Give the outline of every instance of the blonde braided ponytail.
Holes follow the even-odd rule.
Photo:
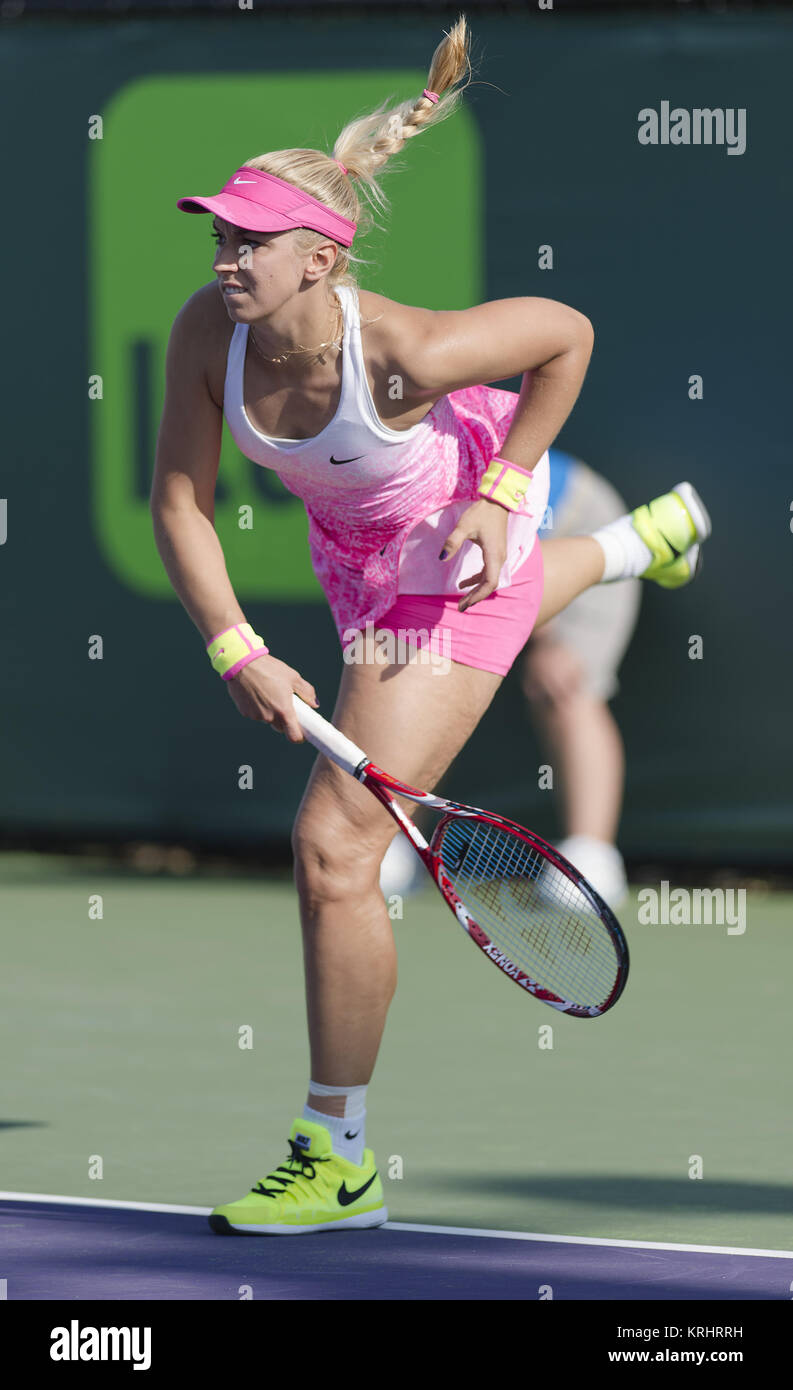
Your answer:
[[[384,208],[388,203],[376,181],[376,172],[398,153],[408,140],[453,114],[461,100],[464,87],[453,90],[467,73],[470,82],[471,65],[469,55],[470,33],[465,16],[461,16],[435,49],[430,65],[426,89],[438,95],[438,103],[423,95],[403,101],[389,111],[389,99],[373,111],[346,125],[335,142],[333,157],[341,160],[357,183],[365,185],[374,202]]]
[[[390,97],[370,112],[349,122],[341,131],[330,155],[314,149],[295,148],[275,151],[246,160],[245,164],[290,182],[358,225],[357,242],[374,224],[373,209],[387,214],[391,206],[377,179],[377,174],[412,138],[453,114],[462,100],[462,92],[471,80],[470,33],[465,16],[461,16],[436,47],[429,69],[426,89],[439,96],[436,102],[422,94],[393,105]],[[351,265],[366,265],[366,261],[340,245],[335,264],[326,277],[329,290],[339,284],[356,285],[356,279],[350,272]],[[296,256],[305,257],[328,238],[306,228],[295,233],[294,247]],[[462,87],[456,85],[468,76]]]

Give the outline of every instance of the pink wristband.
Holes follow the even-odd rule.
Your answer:
[[[533,471],[530,471],[518,465],[511,461],[503,459],[499,456],[494,456],[489,462],[501,464],[505,468],[509,468],[521,473],[528,478],[533,478]]]
[[[246,640],[240,629],[246,626],[251,626],[246,624],[235,624],[224,629],[217,633],[205,644],[207,651],[222,637],[232,632],[236,632]]]
[[[227,671],[222,674],[221,678],[227,681],[231,680],[235,675],[251,662],[269,653],[269,649],[265,646],[257,649],[249,653],[241,658]]]
[[[525,497],[534,476],[532,472],[496,455],[491,461],[477,488],[478,495],[511,511],[526,513]]]
[[[225,680],[231,680],[249,661],[268,654],[269,650],[261,638],[248,623],[240,623],[223,630],[215,635],[207,645],[207,651],[214,670]]]

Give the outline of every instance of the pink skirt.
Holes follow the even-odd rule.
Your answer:
[[[541,544],[537,538],[530,554],[514,575],[513,582],[461,613],[457,605],[468,589],[461,590],[459,597],[446,595],[404,594],[373,626],[378,631],[391,632],[398,640],[401,632],[407,647],[428,646],[429,650],[458,663],[506,675],[531,634],[539,609],[543,591],[543,568]]]

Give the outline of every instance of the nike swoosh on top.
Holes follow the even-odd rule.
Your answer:
[[[354,456],[354,457],[341,460],[336,460],[332,455],[329,462],[333,465],[344,464],[351,461],[356,461],[364,456]]]
[[[248,180],[243,180],[236,177],[233,181],[235,185],[239,184],[243,184],[254,185],[256,181]]]
[[[353,1203],[365,1193],[375,1180],[377,1174],[375,1173],[363,1186],[353,1192],[349,1192],[346,1187],[346,1183],[343,1182],[337,1194],[338,1201],[341,1206],[345,1207]]]

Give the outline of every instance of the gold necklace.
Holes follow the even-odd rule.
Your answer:
[[[254,347],[262,358],[270,364],[278,364],[286,361],[288,357],[300,352],[320,353],[323,348],[334,347],[340,350],[342,345],[341,338],[322,343],[313,349],[306,348],[301,345],[292,350],[288,350],[276,357],[269,357],[263,351],[256,338],[253,326],[249,326],[249,337],[253,340]],[[343,317],[341,306],[337,303],[336,325],[341,319],[343,327]]]

